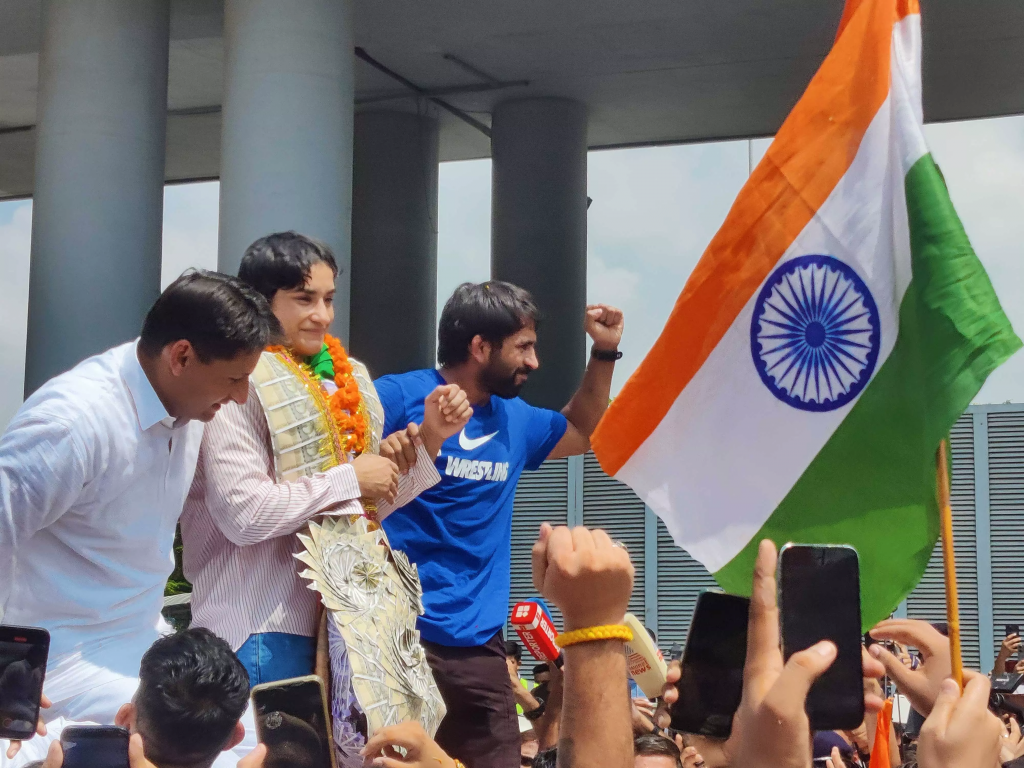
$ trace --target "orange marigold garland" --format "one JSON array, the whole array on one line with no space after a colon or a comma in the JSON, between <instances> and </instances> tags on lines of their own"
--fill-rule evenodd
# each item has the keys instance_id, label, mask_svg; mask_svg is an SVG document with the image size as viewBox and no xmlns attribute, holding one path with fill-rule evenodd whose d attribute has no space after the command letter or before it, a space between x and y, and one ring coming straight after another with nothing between
<instances>
[{"instance_id":1,"label":"orange marigold garland","mask_svg":"<svg viewBox=\"0 0 1024 768\"><path fill-rule=\"evenodd\" d=\"M366 434L367 426L363 408L361 395L350 360L341 342L333 336L325 335L325 342L334 366L336 391L327 398L329 411L337 429L345 452L353 456L362 454L366 448ZM294 360L290 351L278 344L267 348L268 352L284 355ZM304 363L300 368L316 381L316 378Z\"/></svg>"},{"instance_id":2,"label":"orange marigold garland","mask_svg":"<svg viewBox=\"0 0 1024 768\"><path fill-rule=\"evenodd\" d=\"M347 354L340 340L328 334L325 339L329 354L333 362L335 371L334 382L337 388L336 392L329 397L328 401L331 414L342 435L347 442L346 450L354 455L360 455L366 448L366 435L367 425L362 404L362 397Z\"/></svg>"}]
</instances>

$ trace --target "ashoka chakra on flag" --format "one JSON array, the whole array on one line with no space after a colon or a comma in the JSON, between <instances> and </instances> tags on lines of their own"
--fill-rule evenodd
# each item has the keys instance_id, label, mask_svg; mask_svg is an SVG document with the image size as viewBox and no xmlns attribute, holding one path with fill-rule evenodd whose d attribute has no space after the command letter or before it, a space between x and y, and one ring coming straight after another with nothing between
<instances>
[{"instance_id":1,"label":"ashoka chakra on flag","mask_svg":"<svg viewBox=\"0 0 1024 768\"><path fill-rule=\"evenodd\" d=\"M810 411L827 411L842 407L856 397L869 380L877 362L880 338L880 320L875 302L865 283L849 265L831 256L807 255L787 261L768 278L756 301L751 326L751 346L754 364L763 382L777 398L797 408Z\"/></svg>"}]
</instances>

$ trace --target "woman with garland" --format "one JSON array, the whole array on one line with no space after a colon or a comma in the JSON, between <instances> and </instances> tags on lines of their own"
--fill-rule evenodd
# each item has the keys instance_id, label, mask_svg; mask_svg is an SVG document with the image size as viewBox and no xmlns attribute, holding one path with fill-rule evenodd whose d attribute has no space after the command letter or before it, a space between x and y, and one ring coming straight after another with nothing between
<instances>
[{"instance_id":1,"label":"woman with garland","mask_svg":"<svg viewBox=\"0 0 1024 768\"><path fill-rule=\"evenodd\" d=\"M206 428L195 476L181 520L184 573L191 582L193 626L208 627L230 643L247 669L253 685L313 673L315 663L319 597L299 576L295 556L303 549L296 535L320 514L380 518L441 480L433 463L443 441L460 430L472 412L459 387L440 387L428 397L422 425L410 424L402 440L415 448L416 461L404 475L393 461L378 455L383 413L365 366L348 357L340 342L326 333L334 315L333 300L338 269L331 251L323 244L293 232L273 234L256 241L246 250L238 276L265 296L282 327L282 345L268 348L250 379L248 402L225 406Z\"/></svg>"}]
</instances>

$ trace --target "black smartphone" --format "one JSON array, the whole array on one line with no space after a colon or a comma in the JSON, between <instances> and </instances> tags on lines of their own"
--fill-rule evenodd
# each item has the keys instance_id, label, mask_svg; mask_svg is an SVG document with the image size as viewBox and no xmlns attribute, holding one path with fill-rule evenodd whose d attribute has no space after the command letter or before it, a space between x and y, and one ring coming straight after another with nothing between
<instances>
[{"instance_id":1,"label":"black smartphone","mask_svg":"<svg viewBox=\"0 0 1024 768\"><path fill-rule=\"evenodd\" d=\"M1013 624L1006 624L1005 627L1005 637L1008 637L1012 635L1020 635L1020 629L1019 625Z\"/></svg>"},{"instance_id":2,"label":"black smartphone","mask_svg":"<svg viewBox=\"0 0 1024 768\"><path fill-rule=\"evenodd\" d=\"M742 698L743 672L746 656L749 602L747 598L722 593L706 592L698 596L682 656L680 681L677 686L679 697L670 709L672 729L718 738L730 736L733 717Z\"/></svg>"},{"instance_id":3,"label":"black smartphone","mask_svg":"<svg viewBox=\"0 0 1024 768\"><path fill-rule=\"evenodd\" d=\"M0 625L0 738L22 740L31 738L35 733L38 718L50 640L47 630L39 628Z\"/></svg>"},{"instance_id":4,"label":"black smartphone","mask_svg":"<svg viewBox=\"0 0 1024 768\"><path fill-rule=\"evenodd\" d=\"M117 726L95 725L69 725L63 729L60 740L64 755L63 768L129 768L128 750L130 734L128 730Z\"/></svg>"},{"instance_id":5,"label":"black smartphone","mask_svg":"<svg viewBox=\"0 0 1024 768\"><path fill-rule=\"evenodd\" d=\"M856 729L864 720L864 703L859 571L858 554L852 547L840 545L802 545L788 544L780 551L778 586L783 650L785 659L826 639L836 644L838 654L832 665L813 685L808 696L806 707L812 730Z\"/></svg>"},{"instance_id":6,"label":"black smartphone","mask_svg":"<svg viewBox=\"0 0 1024 768\"><path fill-rule=\"evenodd\" d=\"M254 686L251 694L258 740L267 746L266 768L297 766L305 768L334 768L333 748L329 730L329 718L324 685L319 676L310 675Z\"/></svg>"}]
</instances>

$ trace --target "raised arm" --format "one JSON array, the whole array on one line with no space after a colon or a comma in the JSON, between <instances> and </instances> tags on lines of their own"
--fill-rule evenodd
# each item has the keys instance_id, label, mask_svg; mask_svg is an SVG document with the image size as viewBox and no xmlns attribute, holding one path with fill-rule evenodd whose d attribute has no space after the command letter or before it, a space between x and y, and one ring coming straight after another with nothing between
<instances>
[{"instance_id":1,"label":"raised arm","mask_svg":"<svg viewBox=\"0 0 1024 768\"><path fill-rule=\"evenodd\" d=\"M593 341L592 353L581 384L562 411L568 422L565 434L552 451L548 458L558 458L585 453L590 447L590 437L608 406L616 355L623 331L624 320L622 311L606 305L587 306L584 328Z\"/></svg>"},{"instance_id":2,"label":"raised arm","mask_svg":"<svg viewBox=\"0 0 1024 768\"><path fill-rule=\"evenodd\" d=\"M597 640L569 646L565 650L563 703L558 745L558 768L580 768L592 766L607 768L628 768L634 764L624 640ZM633 586L633 568L625 549L615 546L604 531L561 527L553 529L545 523L532 553L534 586L562 610L566 631L622 623Z\"/></svg>"}]
</instances>

